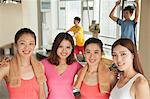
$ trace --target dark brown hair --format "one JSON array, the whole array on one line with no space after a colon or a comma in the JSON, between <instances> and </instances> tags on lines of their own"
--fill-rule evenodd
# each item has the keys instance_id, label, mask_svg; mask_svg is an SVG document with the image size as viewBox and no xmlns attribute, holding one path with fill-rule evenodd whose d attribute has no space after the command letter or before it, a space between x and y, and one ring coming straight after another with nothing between
<instances>
[{"instance_id":1,"label":"dark brown hair","mask_svg":"<svg viewBox=\"0 0 150 99\"><path fill-rule=\"evenodd\" d=\"M19 29L15 35L15 39L14 40L16 45L17 43L17 42L22 35L24 34L28 34L32 35L35 41L35 46L36 44L36 35L35 34L31 29L27 28L21 28L20 31Z\"/></svg>"},{"instance_id":2,"label":"dark brown hair","mask_svg":"<svg viewBox=\"0 0 150 99\"><path fill-rule=\"evenodd\" d=\"M67 58L67 62L65 62L69 65L76 61L74 55L74 41L71 35L67 33L62 32L58 34L55 39L52 46L52 49L48 58L49 62L52 64L57 65L55 66L59 65L59 56L57 54L57 50L60 44L64 39L69 41L71 43L72 47L73 48L71 53Z\"/></svg>"},{"instance_id":3,"label":"dark brown hair","mask_svg":"<svg viewBox=\"0 0 150 99\"><path fill-rule=\"evenodd\" d=\"M133 67L135 71L144 75L143 69L142 69L141 65L137 51L137 49L135 45L133 44L132 40L131 40L127 38L122 38L120 39L119 39L113 43L112 47L112 51L113 53L113 49L118 45L120 45L126 47L134 56L133 63Z\"/></svg>"},{"instance_id":4,"label":"dark brown hair","mask_svg":"<svg viewBox=\"0 0 150 99\"><path fill-rule=\"evenodd\" d=\"M87 45L92 44L97 44L101 50L102 54L103 52L103 44L101 40L96 38L92 38L94 37L87 39L85 42L84 47L84 51L85 49L87 46Z\"/></svg>"}]
</instances>

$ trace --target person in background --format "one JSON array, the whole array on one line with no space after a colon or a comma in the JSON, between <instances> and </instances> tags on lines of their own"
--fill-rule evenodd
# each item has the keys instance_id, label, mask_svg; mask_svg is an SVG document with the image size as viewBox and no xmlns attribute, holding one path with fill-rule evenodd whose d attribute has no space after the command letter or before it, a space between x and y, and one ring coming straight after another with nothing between
<instances>
[{"instance_id":1,"label":"person in background","mask_svg":"<svg viewBox=\"0 0 150 99\"><path fill-rule=\"evenodd\" d=\"M85 41L84 48L85 52L85 56L87 63L84 67L79 70L77 81L75 83L74 87L80 89L81 99L109 99L110 91L113 86L114 86L117 80L115 76L113 75L112 74L109 69L104 63L102 59L103 48L103 44L100 39L94 38L89 38L89 39Z\"/></svg>"},{"instance_id":2,"label":"person in background","mask_svg":"<svg viewBox=\"0 0 150 99\"><path fill-rule=\"evenodd\" d=\"M148 82L144 76L144 74L139 60L137 50L135 46L131 40L127 38L120 38L122 39L118 39L112 46L112 54L113 60L115 64L120 71L120 77L117 83L111 92L110 96L111 98L109 99L150 99L150 91Z\"/></svg>"},{"instance_id":3,"label":"person in background","mask_svg":"<svg viewBox=\"0 0 150 99\"><path fill-rule=\"evenodd\" d=\"M75 17L74 20L74 26L70 28L67 32L73 32L74 33L73 38L74 36L76 40L76 44L74 53L77 55L78 54L82 54L83 56L84 52L84 46L83 48L84 44L84 35L83 28L79 25L81 20L79 17Z\"/></svg>"},{"instance_id":4,"label":"person in background","mask_svg":"<svg viewBox=\"0 0 150 99\"><path fill-rule=\"evenodd\" d=\"M136 6L135 15L133 20L131 20L131 15L132 17L134 9L133 7L129 5L124 8L123 10L123 14L124 20L119 18L114 15L115 11L119 4L120 4L121 0L118 0L116 3L116 4L110 13L109 17L114 21L121 26L121 38L128 38L132 40L135 45L136 45L136 42L135 29L138 19L139 15L139 0L135 0Z\"/></svg>"},{"instance_id":5,"label":"person in background","mask_svg":"<svg viewBox=\"0 0 150 99\"><path fill-rule=\"evenodd\" d=\"M74 78L78 71L81 67L81 66L76 60L74 56L74 43L73 39L71 35L67 33L63 33L63 32L57 35L53 43L52 48L52 49L49 56L45 59L41 61L43 64L45 68L45 74L47 79L48 93L48 98L46 99L75 99L74 95L73 94L73 88Z\"/></svg>"},{"instance_id":6,"label":"person in background","mask_svg":"<svg viewBox=\"0 0 150 99\"><path fill-rule=\"evenodd\" d=\"M0 81L4 78L6 82L10 98L11 99L45 99L44 84L46 81L46 79L44 73L44 67L42 67L42 64L37 61L32 55L36 44L36 38L35 33L31 30L27 28L22 28L16 33L15 38L15 43L14 43L17 50L15 55L10 60L6 58L3 59L0 63Z\"/></svg>"}]
</instances>

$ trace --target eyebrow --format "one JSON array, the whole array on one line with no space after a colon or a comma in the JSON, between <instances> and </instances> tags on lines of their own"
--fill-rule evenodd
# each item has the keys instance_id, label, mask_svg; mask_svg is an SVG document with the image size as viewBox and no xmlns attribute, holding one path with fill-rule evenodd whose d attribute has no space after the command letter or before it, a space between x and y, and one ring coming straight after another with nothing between
<instances>
[{"instance_id":1,"label":"eyebrow","mask_svg":"<svg viewBox=\"0 0 150 99\"><path fill-rule=\"evenodd\" d=\"M101 51L99 50L93 50L87 49L84 51Z\"/></svg>"},{"instance_id":2,"label":"eyebrow","mask_svg":"<svg viewBox=\"0 0 150 99\"><path fill-rule=\"evenodd\" d=\"M20 42L20 41L23 42L27 42L24 40L17 40ZM33 42L34 43L36 41L30 41L28 42Z\"/></svg>"},{"instance_id":3,"label":"eyebrow","mask_svg":"<svg viewBox=\"0 0 150 99\"><path fill-rule=\"evenodd\" d=\"M119 51L119 53L129 53L126 51ZM117 53L113 51L112 53Z\"/></svg>"}]
</instances>

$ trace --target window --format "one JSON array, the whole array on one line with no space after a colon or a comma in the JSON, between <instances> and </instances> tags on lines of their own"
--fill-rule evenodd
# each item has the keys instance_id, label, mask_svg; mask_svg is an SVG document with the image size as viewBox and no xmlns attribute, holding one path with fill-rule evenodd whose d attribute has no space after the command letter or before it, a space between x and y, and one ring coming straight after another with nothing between
<instances>
[{"instance_id":1,"label":"window","mask_svg":"<svg viewBox=\"0 0 150 99\"><path fill-rule=\"evenodd\" d=\"M107 57L111 57L111 46L114 42L114 41L120 37L120 26L117 25L116 22L112 21L109 17L109 14L112 9L114 6L116 1L114 0L59 0L58 7L59 7L58 16L58 28L60 29L64 29L66 30L70 28L73 24L73 20L75 16L77 16L81 17L81 23L84 29L85 36L85 40L86 39L93 36L92 35L89 31L89 27L93 19L97 21L95 22L100 24L100 33L99 38L103 41L104 45L104 47L105 53ZM122 6L118 7L116 13L115 11L116 16L122 17L122 12L121 7ZM131 4L133 3L133 0L124 1L124 5ZM140 26L137 26L137 30L138 31L139 27ZM138 36L138 32L137 33L137 37Z\"/></svg>"},{"instance_id":2,"label":"window","mask_svg":"<svg viewBox=\"0 0 150 99\"><path fill-rule=\"evenodd\" d=\"M65 30L70 28L73 24L74 17L79 16L77 17L81 17L81 1L79 0L59 0L58 3L58 29L62 29Z\"/></svg>"}]
</instances>

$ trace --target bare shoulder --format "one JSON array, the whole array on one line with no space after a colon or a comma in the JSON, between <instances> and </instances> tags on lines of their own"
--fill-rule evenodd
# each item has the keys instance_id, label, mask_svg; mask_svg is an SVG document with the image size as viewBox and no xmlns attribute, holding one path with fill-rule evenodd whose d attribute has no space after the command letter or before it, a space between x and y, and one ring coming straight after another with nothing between
<instances>
[{"instance_id":1,"label":"bare shoulder","mask_svg":"<svg viewBox=\"0 0 150 99\"><path fill-rule=\"evenodd\" d=\"M77 74L79 74L87 68L85 64L84 68L83 65L79 70Z\"/></svg>"},{"instance_id":2,"label":"bare shoulder","mask_svg":"<svg viewBox=\"0 0 150 99\"><path fill-rule=\"evenodd\" d=\"M135 81L133 85L135 91L135 95L137 98L135 99L150 99L150 91L148 82L146 78L142 75L143 76L139 76Z\"/></svg>"},{"instance_id":3,"label":"bare shoulder","mask_svg":"<svg viewBox=\"0 0 150 99\"><path fill-rule=\"evenodd\" d=\"M45 72L45 70L44 66L40 61L39 63L43 72Z\"/></svg>"},{"instance_id":4,"label":"bare shoulder","mask_svg":"<svg viewBox=\"0 0 150 99\"><path fill-rule=\"evenodd\" d=\"M149 86L147 79L142 75L140 76L136 79L134 84L135 86L135 88L142 88L146 86Z\"/></svg>"}]
</instances>

